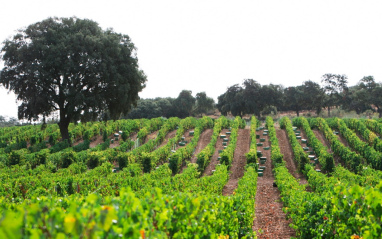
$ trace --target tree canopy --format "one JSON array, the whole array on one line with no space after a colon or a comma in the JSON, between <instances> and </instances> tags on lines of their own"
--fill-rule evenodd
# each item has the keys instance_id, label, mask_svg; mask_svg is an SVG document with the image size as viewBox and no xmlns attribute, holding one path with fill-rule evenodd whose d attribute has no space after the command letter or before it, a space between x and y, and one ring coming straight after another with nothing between
<instances>
[{"instance_id":1,"label":"tree canopy","mask_svg":"<svg viewBox=\"0 0 382 239\"><path fill-rule=\"evenodd\" d=\"M335 74L327 73L322 76L322 78L321 82L324 84L323 88L327 96L324 101L324 105L328 107L328 116L330 116L330 108L333 106L337 105L342 102L340 96L345 93L348 89L347 84L348 83L346 75Z\"/></svg>"},{"instance_id":2,"label":"tree canopy","mask_svg":"<svg viewBox=\"0 0 382 239\"><path fill-rule=\"evenodd\" d=\"M205 92L199 92L198 94L197 92L195 99L196 99L196 103L194 112L197 114L206 114L208 111L213 109L214 107L214 100L211 98L207 96Z\"/></svg>"},{"instance_id":3,"label":"tree canopy","mask_svg":"<svg viewBox=\"0 0 382 239\"><path fill-rule=\"evenodd\" d=\"M192 115L192 111L195 103L196 101L195 97L192 96L192 91L188 90L182 90L179 94L177 98L175 99L174 103L177 110L177 115L178 113L179 117L184 118L189 116Z\"/></svg>"},{"instance_id":4,"label":"tree canopy","mask_svg":"<svg viewBox=\"0 0 382 239\"><path fill-rule=\"evenodd\" d=\"M107 112L111 119L117 119L122 114L126 114L139 98L138 93L145 87L146 77L143 71L139 69L135 46L127 35L117 33L110 29L104 30L94 21L86 19L80 19L75 18L50 18L30 25L26 28L19 30L17 34L10 39L6 40L1 51L4 64L0 77L0 83L7 89L15 92L18 101L22 101L18 111L18 119L37 119L42 116L44 118L54 111L59 111L60 117L59 125L63 139L69 139L68 126L70 122L80 120L84 121L95 120L98 116Z\"/></svg>"}]
</instances>

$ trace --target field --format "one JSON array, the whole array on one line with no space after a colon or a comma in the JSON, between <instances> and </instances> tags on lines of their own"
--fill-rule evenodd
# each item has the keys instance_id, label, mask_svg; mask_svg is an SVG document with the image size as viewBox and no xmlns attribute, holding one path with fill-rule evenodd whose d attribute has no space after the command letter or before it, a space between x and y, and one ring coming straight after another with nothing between
<instances>
[{"instance_id":1,"label":"field","mask_svg":"<svg viewBox=\"0 0 382 239\"><path fill-rule=\"evenodd\" d=\"M45 129L38 125L0 128L0 238L257 238L380 238L382 214L382 140L382 123L376 120L357 119L284 117L275 122L270 116L262 123L253 116L248 122L238 117L230 119L223 117L217 119L188 117L184 119L174 118L162 118L71 124L69 130L72 144L61 140L58 125L48 125Z\"/></svg>"}]
</instances>

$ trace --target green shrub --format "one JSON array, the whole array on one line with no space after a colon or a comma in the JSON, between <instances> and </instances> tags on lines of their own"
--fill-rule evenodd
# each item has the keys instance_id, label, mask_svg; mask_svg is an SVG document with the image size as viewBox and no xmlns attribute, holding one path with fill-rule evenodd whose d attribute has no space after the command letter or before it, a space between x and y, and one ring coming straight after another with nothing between
<instances>
[{"instance_id":1,"label":"green shrub","mask_svg":"<svg viewBox=\"0 0 382 239\"><path fill-rule=\"evenodd\" d=\"M76 162L78 163L72 163L68 168L68 169L71 173L72 174L78 174L86 172L87 168L87 167L84 163L80 162Z\"/></svg>"},{"instance_id":2,"label":"green shrub","mask_svg":"<svg viewBox=\"0 0 382 239\"><path fill-rule=\"evenodd\" d=\"M56 144L57 139L55 134L50 134L49 137L49 143L52 147L53 146Z\"/></svg>"},{"instance_id":3,"label":"green shrub","mask_svg":"<svg viewBox=\"0 0 382 239\"><path fill-rule=\"evenodd\" d=\"M13 151L9 154L8 159L8 164L9 166L14 165L19 165L22 161L24 159L24 155L21 152L17 151Z\"/></svg>"},{"instance_id":4,"label":"green shrub","mask_svg":"<svg viewBox=\"0 0 382 239\"><path fill-rule=\"evenodd\" d=\"M37 139L36 136L31 136L30 141L30 143L32 146L37 143Z\"/></svg>"},{"instance_id":5,"label":"green shrub","mask_svg":"<svg viewBox=\"0 0 382 239\"><path fill-rule=\"evenodd\" d=\"M116 157L116 161L117 160L119 165L119 169L122 170L129 165L130 161L129 163L129 155L128 153L120 152L119 152Z\"/></svg>"},{"instance_id":6,"label":"green shrub","mask_svg":"<svg viewBox=\"0 0 382 239\"><path fill-rule=\"evenodd\" d=\"M70 147L70 146L69 142L65 139L64 141L57 143L53 146L50 149L50 153L52 154L56 152L58 152L69 147Z\"/></svg>"},{"instance_id":7,"label":"green shrub","mask_svg":"<svg viewBox=\"0 0 382 239\"><path fill-rule=\"evenodd\" d=\"M37 144L35 144L32 146L30 146L28 150L32 153L34 152L38 152L43 149L47 148L46 142L41 142Z\"/></svg>"},{"instance_id":8,"label":"green shrub","mask_svg":"<svg viewBox=\"0 0 382 239\"><path fill-rule=\"evenodd\" d=\"M123 131L122 135L121 136L123 141L126 141L128 139L128 135L126 131Z\"/></svg>"},{"instance_id":9,"label":"green shrub","mask_svg":"<svg viewBox=\"0 0 382 239\"><path fill-rule=\"evenodd\" d=\"M103 140L105 143L108 139L108 135L106 130L104 130L103 135Z\"/></svg>"},{"instance_id":10,"label":"green shrub","mask_svg":"<svg viewBox=\"0 0 382 239\"><path fill-rule=\"evenodd\" d=\"M128 172L128 175L132 177L134 177L142 175L142 169L140 164L134 163L132 164L130 164L126 166L123 170L124 172Z\"/></svg>"},{"instance_id":11,"label":"green shrub","mask_svg":"<svg viewBox=\"0 0 382 239\"><path fill-rule=\"evenodd\" d=\"M152 167L151 162L151 155L150 153L142 152L141 158L143 167L143 171L144 173L148 173L150 172Z\"/></svg>"},{"instance_id":12,"label":"green shrub","mask_svg":"<svg viewBox=\"0 0 382 239\"><path fill-rule=\"evenodd\" d=\"M89 149L90 145L90 141L88 140L83 140L85 141L75 146L73 146L73 150L76 152L78 152Z\"/></svg>"},{"instance_id":13,"label":"green shrub","mask_svg":"<svg viewBox=\"0 0 382 239\"><path fill-rule=\"evenodd\" d=\"M94 168L99 166L100 164L100 155L96 152L90 152L92 153L88 154L87 166L91 169L95 169Z\"/></svg>"},{"instance_id":14,"label":"green shrub","mask_svg":"<svg viewBox=\"0 0 382 239\"><path fill-rule=\"evenodd\" d=\"M254 149L250 149L250 151L246 154L247 164L256 163L257 163L257 152L256 148Z\"/></svg>"},{"instance_id":15,"label":"green shrub","mask_svg":"<svg viewBox=\"0 0 382 239\"><path fill-rule=\"evenodd\" d=\"M61 154L62 168L68 168L72 163L77 162L77 154L73 151L66 151L68 152L64 152Z\"/></svg>"}]
</instances>

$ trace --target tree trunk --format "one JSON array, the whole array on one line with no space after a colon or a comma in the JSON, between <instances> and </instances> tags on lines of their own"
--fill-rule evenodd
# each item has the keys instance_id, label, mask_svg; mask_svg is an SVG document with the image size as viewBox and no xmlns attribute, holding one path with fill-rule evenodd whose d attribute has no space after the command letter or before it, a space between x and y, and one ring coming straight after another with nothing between
<instances>
[{"instance_id":1,"label":"tree trunk","mask_svg":"<svg viewBox=\"0 0 382 239\"><path fill-rule=\"evenodd\" d=\"M328 117L330 117L330 106L328 106Z\"/></svg>"},{"instance_id":2,"label":"tree trunk","mask_svg":"<svg viewBox=\"0 0 382 239\"><path fill-rule=\"evenodd\" d=\"M318 107L316 110L317 117L318 117L321 111L321 107Z\"/></svg>"},{"instance_id":3,"label":"tree trunk","mask_svg":"<svg viewBox=\"0 0 382 239\"><path fill-rule=\"evenodd\" d=\"M297 117L299 117L299 110L296 110Z\"/></svg>"},{"instance_id":4,"label":"tree trunk","mask_svg":"<svg viewBox=\"0 0 382 239\"><path fill-rule=\"evenodd\" d=\"M60 130L60 131L62 138L63 142L65 139L68 140L69 144L71 144L70 140L69 135L68 127L70 122L67 118L61 118L59 123L58 123Z\"/></svg>"}]
</instances>

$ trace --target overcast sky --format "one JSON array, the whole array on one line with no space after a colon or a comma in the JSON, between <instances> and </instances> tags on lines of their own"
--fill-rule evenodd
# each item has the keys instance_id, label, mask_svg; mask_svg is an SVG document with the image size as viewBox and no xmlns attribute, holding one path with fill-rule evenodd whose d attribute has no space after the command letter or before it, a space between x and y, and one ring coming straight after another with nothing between
<instances>
[{"instance_id":1,"label":"overcast sky","mask_svg":"<svg viewBox=\"0 0 382 239\"><path fill-rule=\"evenodd\" d=\"M372 75L378 81L382 81L382 1L323 0L317 1L300 0L225 1L197 0L151 1L140 0L134 1L99 1L69 0L63 1L41 0L20 0L16 1L2 1L0 19L0 42L14 35L16 30L52 16L86 18L98 22L103 29L112 28L117 32L129 35L138 49L137 53L140 66L148 77L147 87L140 93L140 98L176 97L182 89L192 90L194 96L199 92L205 91L207 95L215 99L233 84L241 84L244 79L252 78L262 85L272 83L287 86L296 86L307 80L311 80L320 83L321 76L326 73L347 74L350 85L355 85L363 76ZM0 92L0 115L17 117L17 107L14 96L1 87Z\"/></svg>"}]
</instances>

